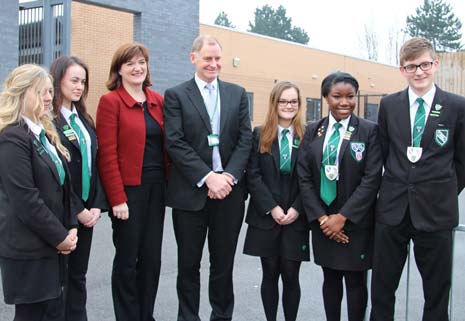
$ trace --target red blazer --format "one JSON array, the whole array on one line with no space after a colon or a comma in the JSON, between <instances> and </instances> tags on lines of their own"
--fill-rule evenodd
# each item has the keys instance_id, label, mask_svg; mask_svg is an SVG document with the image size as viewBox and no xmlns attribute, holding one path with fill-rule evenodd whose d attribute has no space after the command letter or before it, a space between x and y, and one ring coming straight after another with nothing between
<instances>
[{"instance_id":1,"label":"red blazer","mask_svg":"<svg viewBox=\"0 0 465 321\"><path fill-rule=\"evenodd\" d=\"M122 86L102 96L99 102L96 117L96 129L99 149L98 158L98 166L103 186L109 202L112 207L128 201L124 189L124 185L133 186L140 185L146 136L144 114L141 104L133 99ZM145 88L146 101L149 112L159 125L164 133L163 112L163 97L155 91ZM168 157L165 152L165 169L168 165Z\"/></svg>"}]
</instances>

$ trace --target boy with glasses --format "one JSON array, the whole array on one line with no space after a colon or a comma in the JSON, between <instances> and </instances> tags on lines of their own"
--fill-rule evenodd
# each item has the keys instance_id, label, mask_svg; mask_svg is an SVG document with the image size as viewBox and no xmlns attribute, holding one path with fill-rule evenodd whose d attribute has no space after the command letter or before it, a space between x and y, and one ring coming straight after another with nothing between
<instances>
[{"instance_id":1,"label":"boy with glasses","mask_svg":"<svg viewBox=\"0 0 465 321\"><path fill-rule=\"evenodd\" d=\"M394 320L395 295L406 259L410 240L414 242L414 251L415 259L423 281L424 298L423 321L439 321L448 320L448 305L451 280L452 248L452 230L458 223L458 196L465 184L465 98L443 91L434 84L434 76L440 65L430 41L420 38L414 38L407 41L400 50L400 71L408 83L408 88L400 92L387 96L381 100L378 123L384 158L384 172L376 209L375 250L372 281L372 302L371 321L387 321Z\"/></svg>"}]
</instances>

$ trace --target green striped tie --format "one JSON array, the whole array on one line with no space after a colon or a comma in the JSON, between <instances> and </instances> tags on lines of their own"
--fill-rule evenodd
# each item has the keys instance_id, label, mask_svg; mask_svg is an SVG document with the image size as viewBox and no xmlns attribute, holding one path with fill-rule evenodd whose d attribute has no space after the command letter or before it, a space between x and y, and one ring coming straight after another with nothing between
<instances>
[{"instance_id":1,"label":"green striped tie","mask_svg":"<svg viewBox=\"0 0 465 321\"><path fill-rule=\"evenodd\" d=\"M283 174L290 174L291 170L291 159L290 154L289 141L287 137L288 129L283 129L282 132L280 151L280 172Z\"/></svg>"},{"instance_id":2,"label":"green striped tie","mask_svg":"<svg viewBox=\"0 0 465 321\"><path fill-rule=\"evenodd\" d=\"M323 154L321 170L320 175L321 176L320 183L320 197L324 202L328 207L334 200L336 198L337 192L336 180L330 180L326 177L325 170L325 165L335 165L340 136L339 130L342 124L338 123L334 123L334 130L329 140L324 149Z\"/></svg>"},{"instance_id":3,"label":"green striped tie","mask_svg":"<svg viewBox=\"0 0 465 321\"><path fill-rule=\"evenodd\" d=\"M79 126L75 121L76 114L70 114L70 124L71 126L78 136L81 156L82 172L82 200L87 201L89 195L90 183L90 178L88 164L88 154L86 140L84 135Z\"/></svg>"},{"instance_id":4,"label":"green striped tie","mask_svg":"<svg viewBox=\"0 0 465 321\"><path fill-rule=\"evenodd\" d=\"M421 98L417 98L416 100L418 103L418 108L415 116L412 135L413 139L413 147L419 147L424 129L425 123L425 116L424 100Z\"/></svg>"},{"instance_id":5,"label":"green striped tie","mask_svg":"<svg viewBox=\"0 0 465 321\"><path fill-rule=\"evenodd\" d=\"M58 157L51 151L48 148L47 140L45 136L45 131L46 130L42 129L39 136L39 139L41 143L53 161L57 169L59 176L60 181L60 185L64 185L65 177L66 175L62 164Z\"/></svg>"}]
</instances>

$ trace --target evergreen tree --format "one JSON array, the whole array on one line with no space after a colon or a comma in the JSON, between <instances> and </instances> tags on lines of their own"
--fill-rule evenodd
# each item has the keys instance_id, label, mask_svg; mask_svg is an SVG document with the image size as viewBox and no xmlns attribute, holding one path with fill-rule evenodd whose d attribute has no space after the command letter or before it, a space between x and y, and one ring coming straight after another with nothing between
<instances>
[{"instance_id":1,"label":"evergreen tree","mask_svg":"<svg viewBox=\"0 0 465 321\"><path fill-rule=\"evenodd\" d=\"M231 28L235 28L235 27L229 19L227 14L223 11L221 12L220 12L214 22L215 25L218 25Z\"/></svg>"},{"instance_id":2,"label":"evergreen tree","mask_svg":"<svg viewBox=\"0 0 465 321\"><path fill-rule=\"evenodd\" d=\"M292 26L292 19L286 16L286 10L283 6L279 6L275 11L270 5L266 5L261 8L256 8L254 23L249 21L249 27L248 31L268 36L303 44L307 44L309 41L309 35L301 28Z\"/></svg>"},{"instance_id":3,"label":"evergreen tree","mask_svg":"<svg viewBox=\"0 0 465 321\"><path fill-rule=\"evenodd\" d=\"M451 5L442 1L444 0L424 0L424 4L416 9L416 14L407 17L407 23L406 32L413 37L423 37L429 40L437 51L454 51L462 49L461 40L462 36L460 31L462 26L461 22L454 14Z\"/></svg>"}]
</instances>

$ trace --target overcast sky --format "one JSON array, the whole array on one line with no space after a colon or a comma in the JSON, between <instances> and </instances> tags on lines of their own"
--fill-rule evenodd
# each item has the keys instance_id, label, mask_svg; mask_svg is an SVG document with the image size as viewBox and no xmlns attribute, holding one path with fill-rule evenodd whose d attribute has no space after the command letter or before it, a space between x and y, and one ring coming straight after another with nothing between
<instances>
[{"instance_id":1,"label":"overcast sky","mask_svg":"<svg viewBox=\"0 0 465 321\"><path fill-rule=\"evenodd\" d=\"M204 0L200 0L200 22L212 25L219 12L224 11L235 26L237 30L246 31L248 27L248 22L254 20L254 12L256 8L268 4L276 9L281 4L287 9L287 16L292 18L293 25L303 28L310 36L309 46L338 53L359 57L366 58L362 49L361 40L364 35L364 24L376 32L379 43L379 61L388 63L392 60L393 51L389 50L388 39L389 32L393 34L405 26L406 17L415 13L415 9L422 4L423 0L336 0ZM465 0L444 0L452 5L455 14L462 22L462 35L465 35ZM462 37L461 41L465 43L465 37Z\"/></svg>"}]
</instances>

